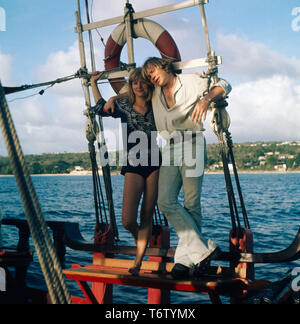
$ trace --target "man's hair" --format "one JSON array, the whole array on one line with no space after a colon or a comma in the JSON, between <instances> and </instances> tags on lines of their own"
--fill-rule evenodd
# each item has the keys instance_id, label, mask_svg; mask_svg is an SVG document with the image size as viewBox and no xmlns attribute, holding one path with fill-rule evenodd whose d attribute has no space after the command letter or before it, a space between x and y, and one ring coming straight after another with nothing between
<instances>
[{"instance_id":1,"label":"man's hair","mask_svg":"<svg viewBox=\"0 0 300 324\"><path fill-rule=\"evenodd\" d=\"M130 73L128 83L129 81L129 85L128 92L129 102L132 104L134 104L135 100L136 100L135 95L132 89L132 83L138 80L139 80L147 84L148 90L146 101L151 101L153 91L154 87L153 86L149 81L148 79L145 79L142 72L142 68L136 68Z\"/></svg>"},{"instance_id":2,"label":"man's hair","mask_svg":"<svg viewBox=\"0 0 300 324\"><path fill-rule=\"evenodd\" d=\"M174 75L176 75L176 70L175 72L172 62L173 64L173 61L161 58L155 57L149 57L144 63L142 67L142 72L145 79L148 79L147 74L147 70L149 66L150 65L154 66L154 67L163 69L164 70L168 73L170 73Z\"/></svg>"}]
</instances>

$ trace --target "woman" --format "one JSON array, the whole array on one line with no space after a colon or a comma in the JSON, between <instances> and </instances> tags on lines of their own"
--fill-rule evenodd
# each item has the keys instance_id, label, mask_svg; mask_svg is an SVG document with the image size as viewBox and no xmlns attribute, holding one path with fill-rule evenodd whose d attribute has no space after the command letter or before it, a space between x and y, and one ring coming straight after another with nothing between
<instances>
[{"instance_id":1,"label":"woman","mask_svg":"<svg viewBox=\"0 0 300 324\"><path fill-rule=\"evenodd\" d=\"M136 276L139 272L140 268L151 233L152 225L152 218L157 198L159 167L159 162L154 165L151 164L151 157L154 151L158 153L158 148L156 142L156 136L151 136L152 132L156 131L151 102L153 87L149 82L143 79L142 75L141 68L137 68L129 75L129 84L128 97L115 99L113 107L104 108L106 102L101 95L97 85L97 80L103 75L98 72L93 73L91 80L91 85L96 106L94 107L95 113L101 116L111 116L115 118L121 118L121 123L126 123L127 131L127 141L125 144L127 149L127 161L126 165L122 167L121 174L125 176L123 198L122 221L123 225L133 236L135 240L137 248L136 260L133 267L129 269L129 272ZM128 140L129 136L135 131L144 133L147 137L147 145L139 152L147 163L139 166L132 162L131 154L138 145ZM143 196L142 205L140 215L140 227L137 223L138 209L142 194ZM126 140L123 135L123 141Z\"/></svg>"}]
</instances>

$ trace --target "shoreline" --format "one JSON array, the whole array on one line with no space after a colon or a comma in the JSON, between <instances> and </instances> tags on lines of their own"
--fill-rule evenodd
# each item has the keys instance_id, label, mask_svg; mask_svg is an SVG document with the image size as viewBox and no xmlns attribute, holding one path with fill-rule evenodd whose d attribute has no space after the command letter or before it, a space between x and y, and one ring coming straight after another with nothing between
<instances>
[{"instance_id":1,"label":"shoreline","mask_svg":"<svg viewBox=\"0 0 300 324\"><path fill-rule=\"evenodd\" d=\"M62 176L92 176L92 171L84 171L86 172L82 172L74 173L76 172L71 173L55 174L31 174L30 176L36 177L40 176L41 177L52 177L57 176L55 177ZM238 171L238 174L293 174L300 173L300 171L295 170L291 171L277 172L279 171L260 171L256 170L258 171ZM207 175L224 174L224 172L222 171L205 171L204 173ZM111 172L111 175L121 175L119 171L113 171L115 172ZM14 177L14 175L4 175L0 174L0 177ZM234 172L230 172L231 175Z\"/></svg>"}]
</instances>

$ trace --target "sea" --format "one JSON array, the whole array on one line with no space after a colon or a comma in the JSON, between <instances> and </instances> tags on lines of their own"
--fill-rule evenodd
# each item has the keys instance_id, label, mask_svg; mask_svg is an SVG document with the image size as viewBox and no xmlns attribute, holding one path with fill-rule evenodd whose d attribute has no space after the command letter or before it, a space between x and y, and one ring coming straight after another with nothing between
<instances>
[{"instance_id":1,"label":"sea","mask_svg":"<svg viewBox=\"0 0 300 324\"><path fill-rule=\"evenodd\" d=\"M300 173L241 173L239 177L245 204L251 228L254 238L254 252L275 252L288 247L293 240L298 230L300 223ZM93 234L95 223L95 214L93 202L93 185L91 176L33 176L32 179L44 216L46 220L75 222L79 223L82 236L89 241L93 241ZM203 215L203 231L206 236L214 240L221 249L228 250L228 239L231 226L230 213L223 174L206 174L204 178L201 202ZM0 206L4 218L26 219L16 185L14 177L0 177ZM124 177L120 175L112 175L113 198L119 233L120 245L135 245L132 237L122 226L121 218L123 187ZM147 304L147 290L143 288L120 286L115 286L113 300L114 304ZM263 279L273 281L281 279L287 271L300 266L300 260L283 264L255 265L255 280ZM171 292L171 304L206 304L210 303L208 296L196 293L178 292ZM65 268L70 268L72 264L88 265L92 263L92 253L72 250L67 248ZM45 284L36 254L34 255L34 261L29 268L27 278L29 286L46 289ZM18 233L16 228L9 226L2 226L3 245L13 247L17 245ZM71 295L83 296L76 283L66 280ZM171 226L171 247L176 247L177 241L177 236ZM183 194L181 193L178 199L183 203ZM228 299L222 297L224 303L229 303ZM32 240L31 245L34 251Z\"/></svg>"}]
</instances>

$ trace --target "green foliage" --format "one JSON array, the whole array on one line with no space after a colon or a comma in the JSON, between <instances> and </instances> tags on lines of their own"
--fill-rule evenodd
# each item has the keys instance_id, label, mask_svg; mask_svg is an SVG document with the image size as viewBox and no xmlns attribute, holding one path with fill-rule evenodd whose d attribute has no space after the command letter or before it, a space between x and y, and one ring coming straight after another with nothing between
<instances>
[{"instance_id":1,"label":"green foliage","mask_svg":"<svg viewBox=\"0 0 300 324\"><path fill-rule=\"evenodd\" d=\"M234 144L233 148L235 160L238 170L254 171L258 170L275 171L275 166L286 165L287 170L300 170L300 142L294 142L284 143L274 142L266 143L261 142L257 143L252 143ZM91 170L90 153L51 153L53 154L31 155L26 155L25 160L31 174L60 174L69 173L74 170L77 165L85 170ZM207 147L207 160L206 169L213 171L222 170L221 158L218 144L209 144ZM0 156L0 174L9 175L13 174L9 158ZM120 152L117 152L111 156L115 156L111 169L113 171L121 171L119 160L121 156Z\"/></svg>"},{"instance_id":2,"label":"green foliage","mask_svg":"<svg viewBox=\"0 0 300 324\"><path fill-rule=\"evenodd\" d=\"M31 155L26 155L25 158L26 164L31 174L58 174L69 173L76 168L74 166L79 166L86 170L91 170L91 165L89 153L61 153L57 154L53 154ZM0 157L0 174L12 174L12 170L10 164L9 157Z\"/></svg>"},{"instance_id":3,"label":"green foliage","mask_svg":"<svg viewBox=\"0 0 300 324\"><path fill-rule=\"evenodd\" d=\"M267 143L261 142L256 143L252 143L234 144L233 149L236 165L239 170L258 171L273 171L278 167L286 165L286 170L300 170L300 142L288 142L284 143L276 142L271 142ZM212 145L207 145L207 152L208 160L206 166L207 169L214 170L222 169L220 154L219 148L217 144Z\"/></svg>"}]
</instances>

